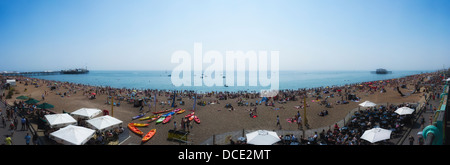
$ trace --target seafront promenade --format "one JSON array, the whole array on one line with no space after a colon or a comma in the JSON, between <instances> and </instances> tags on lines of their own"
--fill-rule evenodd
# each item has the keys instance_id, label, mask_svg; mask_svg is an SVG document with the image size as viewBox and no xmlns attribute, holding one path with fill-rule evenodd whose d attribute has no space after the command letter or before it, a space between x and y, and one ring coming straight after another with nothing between
<instances>
[{"instance_id":1,"label":"seafront promenade","mask_svg":"<svg viewBox=\"0 0 450 165\"><path fill-rule=\"evenodd\" d=\"M10 126L11 122L13 122L13 120L8 120L6 116L6 108L4 102L0 102L0 108L2 116L5 118L5 125L1 120L0 127L0 132L1 140L0 144L3 145L5 144L5 139L12 134L11 138L12 140L12 144L15 145L26 145L26 142L25 137L28 133L31 138L30 143L28 144L32 145L34 144L32 138L33 140L33 134L31 130L31 129L26 126L24 131L20 128L22 128L21 117L17 115L17 121L16 129L11 131ZM0 93L2 93L1 91L0 89ZM17 113L15 113L16 117ZM39 139L38 142L39 144Z\"/></svg>"}]
</instances>

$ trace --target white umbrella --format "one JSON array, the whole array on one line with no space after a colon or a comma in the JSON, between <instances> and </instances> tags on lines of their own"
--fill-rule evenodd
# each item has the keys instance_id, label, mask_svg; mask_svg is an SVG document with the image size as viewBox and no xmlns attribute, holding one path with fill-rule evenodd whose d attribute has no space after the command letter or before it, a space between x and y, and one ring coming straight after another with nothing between
<instances>
[{"instance_id":1,"label":"white umbrella","mask_svg":"<svg viewBox=\"0 0 450 165\"><path fill-rule=\"evenodd\" d=\"M400 115L405 115L412 114L415 110L408 107L403 107L399 108L394 112Z\"/></svg>"},{"instance_id":2,"label":"white umbrella","mask_svg":"<svg viewBox=\"0 0 450 165\"><path fill-rule=\"evenodd\" d=\"M376 104L372 102L368 101L366 101L364 102L359 104L360 106L365 107L372 107L376 106Z\"/></svg>"},{"instance_id":3,"label":"white umbrella","mask_svg":"<svg viewBox=\"0 0 450 165\"><path fill-rule=\"evenodd\" d=\"M50 138L56 141L56 142L68 145L82 145L86 143L93 136L95 132L96 131L88 128L77 126L69 125L57 131L50 133Z\"/></svg>"},{"instance_id":4,"label":"white umbrella","mask_svg":"<svg viewBox=\"0 0 450 165\"><path fill-rule=\"evenodd\" d=\"M102 131L112 129L120 126L123 122L120 120L116 118L112 117L108 115L104 116L103 116L91 119L86 121L88 124L97 130Z\"/></svg>"},{"instance_id":5,"label":"white umbrella","mask_svg":"<svg viewBox=\"0 0 450 165\"><path fill-rule=\"evenodd\" d=\"M391 130L387 130L382 128L372 128L374 129L366 130L361 137L361 139L364 139L372 143L373 143L384 140L389 139L392 132Z\"/></svg>"},{"instance_id":6,"label":"white umbrella","mask_svg":"<svg viewBox=\"0 0 450 165\"><path fill-rule=\"evenodd\" d=\"M90 119L98 115L102 112L100 109L90 108L83 108L79 109L71 113L71 115L79 116L83 118L87 118Z\"/></svg>"},{"instance_id":7,"label":"white umbrella","mask_svg":"<svg viewBox=\"0 0 450 165\"><path fill-rule=\"evenodd\" d=\"M246 134L248 144L261 145L271 145L281 140L278 136L276 132L269 131L265 130L259 130L257 131L256 131Z\"/></svg>"},{"instance_id":8,"label":"white umbrella","mask_svg":"<svg viewBox=\"0 0 450 165\"><path fill-rule=\"evenodd\" d=\"M51 128L55 128L62 127L69 125L73 125L77 123L77 121L71 116L67 114L53 114L49 115L45 115L46 120L47 120L50 125Z\"/></svg>"}]
</instances>

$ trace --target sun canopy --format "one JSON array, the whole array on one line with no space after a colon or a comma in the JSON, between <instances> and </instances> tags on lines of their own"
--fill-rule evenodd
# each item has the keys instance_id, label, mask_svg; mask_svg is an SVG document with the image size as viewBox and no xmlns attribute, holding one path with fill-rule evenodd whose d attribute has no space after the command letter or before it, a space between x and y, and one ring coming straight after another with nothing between
<instances>
[{"instance_id":1,"label":"sun canopy","mask_svg":"<svg viewBox=\"0 0 450 165\"><path fill-rule=\"evenodd\" d=\"M372 102L368 101L366 101L364 102L359 104L360 106L365 107L372 107L376 106L376 104Z\"/></svg>"},{"instance_id":2,"label":"sun canopy","mask_svg":"<svg viewBox=\"0 0 450 165\"><path fill-rule=\"evenodd\" d=\"M90 119L98 115L102 112L100 109L90 108L83 108L79 109L71 113L72 116L78 116L82 118L85 118Z\"/></svg>"},{"instance_id":3,"label":"sun canopy","mask_svg":"<svg viewBox=\"0 0 450 165\"><path fill-rule=\"evenodd\" d=\"M71 116L67 114L52 114L50 115L45 115L46 120L47 120L50 125L51 128L60 128L69 125L73 125L77 123L77 121Z\"/></svg>"},{"instance_id":4,"label":"sun canopy","mask_svg":"<svg viewBox=\"0 0 450 165\"><path fill-rule=\"evenodd\" d=\"M387 130L382 128L372 128L374 129L366 130L360 138L368 141L372 143L373 143L384 140L389 139L392 132L391 130Z\"/></svg>"},{"instance_id":5,"label":"sun canopy","mask_svg":"<svg viewBox=\"0 0 450 165\"><path fill-rule=\"evenodd\" d=\"M400 115L407 115L412 114L415 110L408 107L403 107L399 108L394 112Z\"/></svg>"},{"instance_id":6,"label":"sun canopy","mask_svg":"<svg viewBox=\"0 0 450 165\"><path fill-rule=\"evenodd\" d=\"M122 125L123 122L122 121L108 115L105 116L103 116L91 119L86 121L89 126L90 124L91 128L93 128L100 131L110 130L111 129L116 128Z\"/></svg>"},{"instance_id":7,"label":"sun canopy","mask_svg":"<svg viewBox=\"0 0 450 165\"><path fill-rule=\"evenodd\" d=\"M47 103L44 103L37 105L37 108L45 109L49 109L54 108L54 105Z\"/></svg>"},{"instance_id":8,"label":"sun canopy","mask_svg":"<svg viewBox=\"0 0 450 165\"><path fill-rule=\"evenodd\" d=\"M41 102L32 98L31 98L26 101L24 102L27 104L35 104L39 102Z\"/></svg>"},{"instance_id":9,"label":"sun canopy","mask_svg":"<svg viewBox=\"0 0 450 165\"><path fill-rule=\"evenodd\" d=\"M56 142L68 145L82 145L86 143L89 139L93 137L95 130L90 129L88 128L77 126L70 125L52 133L50 133L50 138L56 141Z\"/></svg>"},{"instance_id":10,"label":"sun canopy","mask_svg":"<svg viewBox=\"0 0 450 165\"><path fill-rule=\"evenodd\" d=\"M257 131L256 131L246 134L248 144L261 145L271 145L281 140L278 136L276 132L269 131L265 130L259 130Z\"/></svg>"},{"instance_id":11,"label":"sun canopy","mask_svg":"<svg viewBox=\"0 0 450 165\"><path fill-rule=\"evenodd\" d=\"M29 98L29 97L22 95L18 97L15 98L17 99L24 100L28 100Z\"/></svg>"}]
</instances>

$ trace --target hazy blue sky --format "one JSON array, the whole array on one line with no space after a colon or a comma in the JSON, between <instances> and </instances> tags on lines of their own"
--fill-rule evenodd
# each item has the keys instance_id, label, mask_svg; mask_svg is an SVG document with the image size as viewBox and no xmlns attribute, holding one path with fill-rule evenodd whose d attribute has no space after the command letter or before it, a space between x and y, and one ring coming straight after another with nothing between
<instances>
[{"instance_id":1,"label":"hazy blue sky","mask_svg":"<svg viewBox=\"0 0 450 165\"><path fill-rule=\"evenodd\" d=\"M10 71L59 70L86 66L92 70L171 70L179 64L171 64L171 55L177 50L185 50L193 54L194 42L202 42L204 51L217 50L225 54L225 50L240 50L244 51L275 50L280 51L280 70L372 70L381 67L391 70L432 70L450 66L450 0L293 0L240 0L193 0L189 1L175 0L142 1L108 0L0 0L0 71L6 70ZM204 68L210 65L204 64Z\"/></svg>"}]
</instances>

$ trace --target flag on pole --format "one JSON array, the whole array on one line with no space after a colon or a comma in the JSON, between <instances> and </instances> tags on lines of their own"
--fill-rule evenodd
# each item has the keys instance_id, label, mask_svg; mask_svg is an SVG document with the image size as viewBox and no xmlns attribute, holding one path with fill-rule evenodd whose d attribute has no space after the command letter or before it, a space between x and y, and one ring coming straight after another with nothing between
<instances>
[{"instance_id":1,"label":"flag on pole","mask_svg":"<svg viewBox=\"0 0 450 165\"><path fill-rule=\"evenodd\" d=\"M174 107L175 105L175 98L176 94L174 89L173 95L173 99L171 107Z\"/></svg>"}]
</instances>

